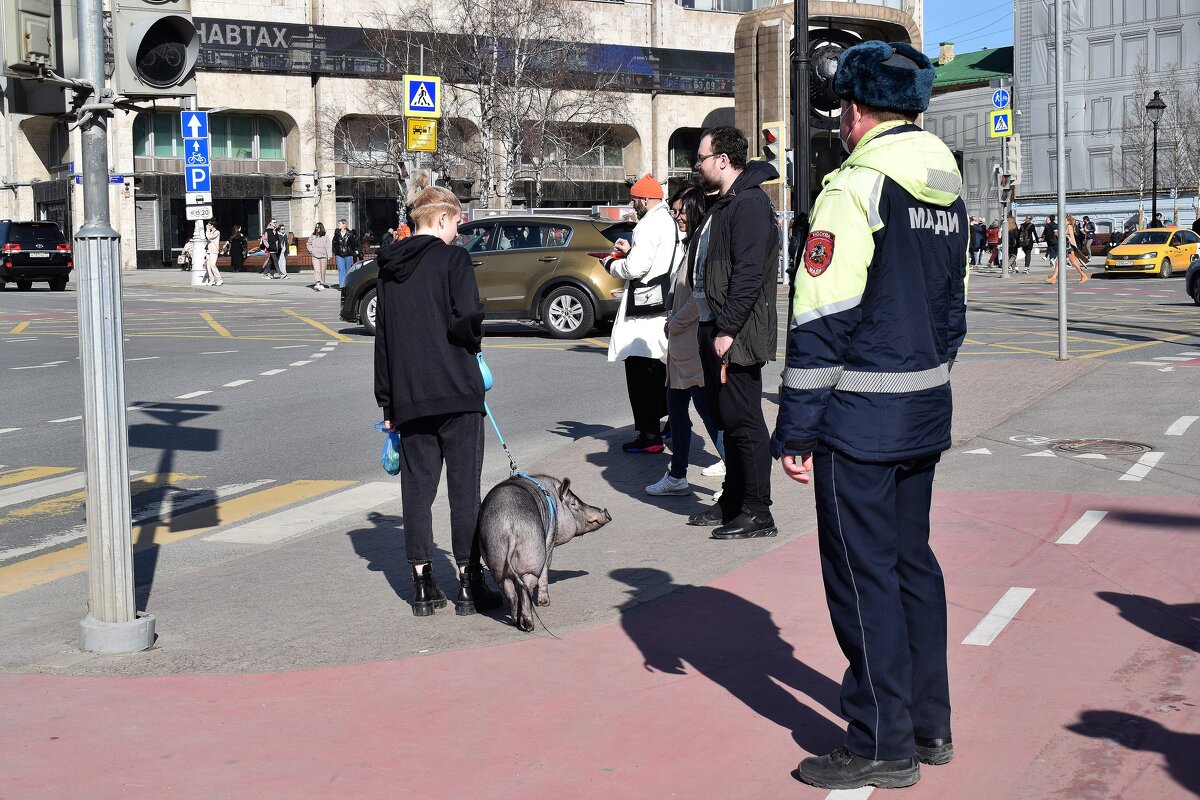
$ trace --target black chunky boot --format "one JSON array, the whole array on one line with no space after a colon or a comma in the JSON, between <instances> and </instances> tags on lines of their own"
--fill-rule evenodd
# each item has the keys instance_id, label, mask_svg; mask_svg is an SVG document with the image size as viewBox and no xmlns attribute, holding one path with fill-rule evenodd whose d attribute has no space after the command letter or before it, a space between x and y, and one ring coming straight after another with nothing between
<instances>
[{"instance_id":1,"label":"black chunky boot","mask_svg":"<svg viewBox=\"0 0 1200 800\"><path fill-rule=\"evenodd\" d=\"M460 576L460 589L456 604L456 614L462 616L472 615L479 611L486 611L498 608L502 605L503 599L499 592L494 591L487 586L481 565L473 565L463 569Z\"/></svg>"},{"instance_id":2,"label":"black chunky boot","mask_svg":"<svg viewBox=\"0 0 1200 800\"><path fill-rule=\"evenodd\" d=\"M433 580L431 564L427 563L412 565L414 593L412 604L412 611L415 616L429 616L433 614L436 602L436 585Z\"/></svg>"}]
</instances>

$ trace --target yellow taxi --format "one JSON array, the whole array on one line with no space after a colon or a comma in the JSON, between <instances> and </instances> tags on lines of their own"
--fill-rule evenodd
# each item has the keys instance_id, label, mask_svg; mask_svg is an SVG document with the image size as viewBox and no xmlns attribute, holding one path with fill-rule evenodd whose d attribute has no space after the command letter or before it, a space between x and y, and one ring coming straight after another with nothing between
<instances>
[{"instance_id":1,"label":"yellow taxi","mask_svg":"<svg viewBox=\"0 0 1200 800\"><path fill-rule=\"evenodd\" d=\"M1192 261L1199 257L1200 236L1190 230L1174 227L1162 227L1136 231L1118 245L1111 249L1105 261L1105 274L1149 274L1169 278L1178 271L1186 271Z\"/></svg>"}]
</instances>

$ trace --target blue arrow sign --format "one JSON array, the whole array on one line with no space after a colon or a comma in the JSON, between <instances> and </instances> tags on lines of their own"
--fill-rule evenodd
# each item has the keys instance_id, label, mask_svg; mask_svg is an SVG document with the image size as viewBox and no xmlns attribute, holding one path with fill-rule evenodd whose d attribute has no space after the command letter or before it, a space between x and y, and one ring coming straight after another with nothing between
<instances>
[{"instance_id":1,"label":"blue arrow sign","mask_svg":"<svg viewBox=\"0 0 1200 800\"><path fill-rule=\"evenodd\" d=\"M184 153L185 166L209 166L209 139L185 140Z\"/></svg>"},{"instance_id":2,"label":"blue arrow sign","mask_svg":"<svg viewBox=\"0 0 1200 800\"><path fill-rule=\"evenodd\" d=\"M181 116L181 127L182 135L185 140L192 139L205 139L209 138L208 125L208 112L196 111L182 111Z\"/></svg>"},{"instance_id":3,"label":"blue arrow sign","mask_svg":"<svg viewBox=\"0 0 1200 800\"><path fill-rule=\"evenodd\" d=\"M211 179L210 168L207 166L191 166L189 165L184 167L185 187L186 193L207 192L211 192Z\"/></svg>"},{"instance_id":4,"label":"blue arrow sign","mask_svg":"<svg viewBox=\"0 0 1200 800\"><path fill-rule=\"evenodd\" d=\"M1010 93L1005 89L998 89L992 96L992 102L995 108L999 109L1003 109L1009 105L1010 101Z\"/></svg>"}]
</instances>

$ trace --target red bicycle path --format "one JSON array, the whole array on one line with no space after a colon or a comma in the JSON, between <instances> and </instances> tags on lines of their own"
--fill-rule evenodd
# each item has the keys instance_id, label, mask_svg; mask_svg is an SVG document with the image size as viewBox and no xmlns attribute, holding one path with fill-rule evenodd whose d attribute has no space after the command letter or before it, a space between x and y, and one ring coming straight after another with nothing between
<instances>
[{"instance_id":1,"label":"red bicycle path","mask_svg":"<svg viewBox=\"0 0 1200 800\"><path fill-rule=\"evenodd\" d=\"M683 586L656 601L631 604L616 622L493 646L389 661L284 673L109 678L0 674L0 798L326 798L423 797L705 798L866 797L869 793L832 793L797 784L788 773L805 754L830 750L841 742L836 695L845 663L831 633L821 585L816 537L808 534L703 586ZM957 758L947 766L922 768L922 781L899 796L918 798L1184 798L1200 793L1200 716L1197 712L1200 639L1200 499L954 490L935 492L934 543L948 581L951 685ZM1017 615L988 647L959 644L1011 586L1035 590ZM1087 509L1109 512L1079 545L1054 543Z\"/></svg>"}]
</instances>

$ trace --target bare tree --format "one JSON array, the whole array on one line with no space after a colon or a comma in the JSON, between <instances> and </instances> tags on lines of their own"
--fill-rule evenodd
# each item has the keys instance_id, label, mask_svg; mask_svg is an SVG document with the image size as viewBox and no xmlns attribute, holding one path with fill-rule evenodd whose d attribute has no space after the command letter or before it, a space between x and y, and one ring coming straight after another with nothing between
<instances>
[{"instance_id":1,"label":"bare tree","mask_svg":"<svg viewBox=\"0 0 1200 800\"><path fill-rule=\"evenodd\" d=\"M1148 191L1148 182L1152 168L1151 125L1145 108L1150 96L1150 75L1144 50L1139 53L1134 66L1133 94L1124 110L1120 135L1121 154L1119 160L1110 159L1110 170L1122 187L1136 191L1140 210Z\"/></svg>"},{"instance_id":2,"label":"bare tree","mask_svg":"<svg viewBox=\"0 0 1200 800\"><path fill-rule=\"evenodd\" d=\"M1196 97L1195 87L1200 66L1187 71L1171 64L1167 69L1164 95L1168 106L1161 120L1159 133L1160 173L1163 185L1172 189L1173 208L1172 220L1177 223L1179 219L1179 200L1181 192L1197 184L1200 179L1200 149L1196 141L1196 131L1200 129L1200 101Z\"/></svg>"}]
</instances>

